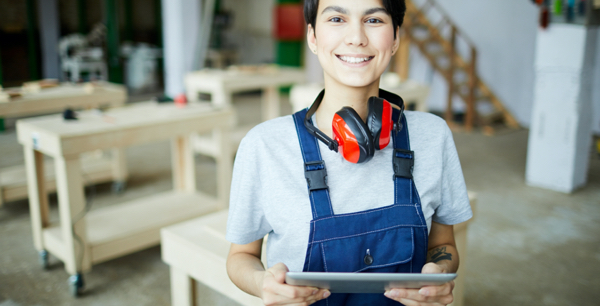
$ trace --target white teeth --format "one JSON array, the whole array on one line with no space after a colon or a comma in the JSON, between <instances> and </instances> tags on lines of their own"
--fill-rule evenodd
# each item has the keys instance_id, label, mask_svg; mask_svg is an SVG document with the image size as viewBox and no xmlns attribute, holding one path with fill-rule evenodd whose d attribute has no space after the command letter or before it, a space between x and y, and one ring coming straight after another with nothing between
<instances>
[{"instance_id":1,"label":"white teeth","mask_svg":"<svg viewBox=\"0 0 600 306\"><path fill-rule=\"evenodd\" d=\"M355 64L357 63L361 63L370 60L372 57L361 58L344 56L339 56L340 59L346 62Z\"/></svg>"}]
</instances>

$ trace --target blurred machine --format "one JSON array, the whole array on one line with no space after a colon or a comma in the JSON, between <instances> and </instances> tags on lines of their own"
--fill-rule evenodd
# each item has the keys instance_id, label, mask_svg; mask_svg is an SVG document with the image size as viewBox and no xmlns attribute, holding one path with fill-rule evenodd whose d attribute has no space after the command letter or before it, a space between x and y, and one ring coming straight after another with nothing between
<instances>
[{"instance_id":1,"label":"blurred machine","mask_svg":"<svg viewBox=\"0 0 600 306\"><path fill-rule=\"evenodd\" d=\"M61 60L61 68L65 80L69 80L73 82L78 82L84 80L88 81L103 80L107 80L107 66L102 45L104 41L106 33L106 27L102 24L97 24L88 35L76 34L71 34L60 39L59 46L59 53Z\"/></svg>"}]
</instances>

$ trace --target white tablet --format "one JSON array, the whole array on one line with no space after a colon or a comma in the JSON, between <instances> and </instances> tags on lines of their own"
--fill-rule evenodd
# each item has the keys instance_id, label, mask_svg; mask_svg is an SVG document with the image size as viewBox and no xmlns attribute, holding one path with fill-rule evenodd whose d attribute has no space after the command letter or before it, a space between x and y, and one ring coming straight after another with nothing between
<instances>
[{"instance_id":1,"label":"white tablet","mask_svg":"<svg viewBox=\"0 0 600 306\"><path fill-rule=\"evenodd\" d=\"M312 272L288 272L286 275L286 283L291 285L302 286L307 286L328 289L333 293L384 293L387 289L398 288L420 288L424 286L437 285L441 285L456 278L457 274L432 274L410 273L334 273Z\"/></svg>"}]
</instances>

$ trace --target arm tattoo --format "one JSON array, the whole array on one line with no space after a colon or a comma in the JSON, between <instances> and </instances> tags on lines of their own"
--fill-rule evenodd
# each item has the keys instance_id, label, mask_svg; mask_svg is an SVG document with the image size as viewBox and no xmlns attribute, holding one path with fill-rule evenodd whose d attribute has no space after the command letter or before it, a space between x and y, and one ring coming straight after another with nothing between
<instances>
[{"instance_id":1,"label":"arm tattoo","mask_svg":"<svg viewBox=\"0 0 600 306\"><path fill-rule=\"evenodd\" d=\"M452 254L447 252L446 251L446 247L441 247L435 249L428 252L429 261L435 263L437 263L443 260L447 260L451 261L452 259Z\"/></svg>"}]
</instances>

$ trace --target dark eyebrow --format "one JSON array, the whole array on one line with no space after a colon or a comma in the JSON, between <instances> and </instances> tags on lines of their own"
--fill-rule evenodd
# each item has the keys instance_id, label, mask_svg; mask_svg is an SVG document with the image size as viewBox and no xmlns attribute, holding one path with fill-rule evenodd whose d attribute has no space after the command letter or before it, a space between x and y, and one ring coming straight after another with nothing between
<instances>
[{"instance_id":1,"label":"dark eyebrow","mask_svg":"<svg viewBox=\"0 0 600 306\"><path fill-rule=\"evenodd\" d=\"M344 8L337 6L329 6L323 10L322 13L323 14L329 11L334 11L343 14L348 14L348 11Z\"/></svg>"},{"instance_id":2,"label":"dark eyebrow","mask_svg":"<svg viewBox=\"0 0 600 306\"><path fill-rule=\"evenodd\" d=\"M338 6L329 6L322 11L322 15L323 14L329 11L334 11L343 14L348 14L348 12L345 8ZM374 7L376 8L372 8L365 11L364 15L369 15L377 13L380 13L389 14L385 8L381 7Z\"/></svg>"},{"instance_id":3,"label":"dark eyebrow","mask_svg":"<svg viewBox=\"0 0 600 306\"><path fill-rule=\"evenodd\" d=\"M367 9L369 10L365 11L364 15L370 15L376 13L383 13L387 15L389 15L388 11L385 8L381 7L374 7L376 8Z\"/></svg>"}]
</instances>

